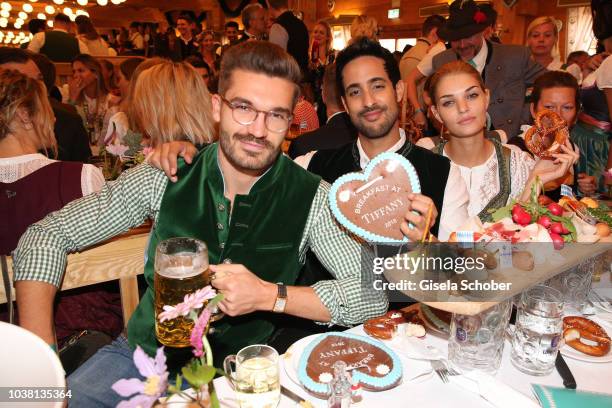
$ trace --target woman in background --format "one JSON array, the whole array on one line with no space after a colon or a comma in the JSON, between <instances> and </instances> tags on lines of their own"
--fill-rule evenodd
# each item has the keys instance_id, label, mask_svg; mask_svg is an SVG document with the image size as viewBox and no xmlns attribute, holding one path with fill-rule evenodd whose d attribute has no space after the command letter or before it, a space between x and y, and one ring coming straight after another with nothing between
<instances>
[{"instance_id":1,"label":"woman in background","mask_svg":"<svg viewBox=\"0 0 612 408\"><path fill-rule=\"evenodd\" d=\"M15 247L20 236L29 225L41 219L47 214L60 208L72 200L99 190L103 186L104 181L101 171L94 166L77 162L58 162L38 152L44 151L54 157L58 151L53 129L55 118L47 96L46 88L41 81L34 80L14 70L0 71L0 150L0 186L6 193L0 194L1 207L6 213L0 215L3 220L0 237L0 253L9 254Z\"/></svg>"},{"instance_id":2,"label":"woman in background","mask_svg":"<svg viewBox=\"0 0 612 408\"><path fill-rule=\"evenodd\" d=\"M118 111L119 98L111 94L104 79L101 65L96 59L89 55L85 54L80 54L72 61L73 75L68 84L69 95L68 99L68 103L75 105L84 122L85 127L89 134L91 144L101 146L104 144L104 136L107 132L108 123L111 116Z\"/></svg>"},{"instance_id":3,"label":"woman in background","mask_svg":"<svg viewBox=\"0 0 612 408\"><path fill-rule=\"evenodd\" d=\"M211 31L207 31L201 34L201 51L202 57L212 71L213 77L217 77L220 62L220 58L216 53L216 45L214 39L214 33Z\"/></svg>"},{"instance_id":4,"label":"woman in background","mask_svg":"<svg viewBox=\"0 0 612 408\"><path fill-rule=\"evenodd\" d=\"M582 83L580 91L580 98L583 108L578 117L578 121L571 133L572 141L577 144L581 152L580 160L577 166L578 173L584 173L597 177L599 191L606 191L603 175L608 168L610 141L612 137L612 64L612 26L612 2L603 0L593 0L592 4L593 20L593 30L595 37L599 40L608 56L603 61L597 69L585 77Z\"/></svg>"},{"instance_id":5,"label":"woman in background","mask_svg":"<svg viewBox=\"0 0 612 408\"><path fill-rule=\"evenodd\" d=\"M581 69L577 64L573 64L564 69L564 65L560 58L558 42L559 42L559 27L556 19L549 16L542 16L533 20L529 25L527 29L527 45L530 49L534 60L544 67L551 71L562 70L566 70L575 77L577 81L581 81Z\"/></svg>"},{"instance_id":6,"label":"woman in background","mask_svg":"<svg viewBox=\"0 0 612 408\"><path fill-rule=\"evenodd\" d=\"M378 41L379 29L378 24L375 18L369 16L363 15L358 15L353 21L350 28L351 38L349 44L353 42L356 38L364 36L373 40Z\"/></svg>"},{"instance_id":7,"label":"woman in background","mask_svg":"<svg viewBox=\"0 0 612 408\"><path fill-rule=\"evenodd\" d=\"M335 59L335 52L333 49L333 44L332 31L331 27L327 22L320 20L315 25L312 31L312 39L309 56L310 54L309 68L313 86L314 102L316 109L319 123L325 123L327 119L326 114L326 108L322 98L322 83L326 65L333 63Z\"/></svg>"},{"instance_id":8,"label":"woman in background","mask_svg":"<svg viewBox=\"0 0 612 408\"><path fill-rule=\"evenodd\" d=\"M555 161L545 160L535 161L526 153L517 148L511 148L502 144L498 138L490 137L490 132L486 131L486 114L489 101L489 94L478 71L469 64L462 61L454 61L443 66L432 76L430 87L430 95L433 101L432 112L447 130L448 141L444 140L433 150L449 158L453 164L458 166L465 181L470 195L468 210L469 216L477 216L484 221L491 219L489 210L505 206L513 199L524 201L529 198L533 185L538 191L541 184L536 182L537 177L542 184L554 180L564 175L578 158L578 154L572 150L569 141L562 147L562 153L553 155Z\"/></svg>"}]
</instances>

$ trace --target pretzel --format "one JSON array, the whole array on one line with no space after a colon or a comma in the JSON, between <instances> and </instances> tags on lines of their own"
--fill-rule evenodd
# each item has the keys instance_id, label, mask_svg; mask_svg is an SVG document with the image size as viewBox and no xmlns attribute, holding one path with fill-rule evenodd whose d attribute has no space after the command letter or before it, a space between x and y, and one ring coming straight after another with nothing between
<instances>
[{"instance_id":1,"label":"pretzel","mask_svg":"<svg viewBox=\"0 0 612 408\"><path fill-rule=\"evenodd\" d=\"M385 315L367 320L364 324L364 331L369 335L376 338L387 340L393 338L397 331L398 325L411 322L422 323L418 318L415 319L414 313L399 311L389 311Z\"/></svg>"},{"instance_id":2,"label":"pretzel","mask_svg":"<svg viewBox=\"0 0 612 408\"><path fill-rule=\"evenodd\" d=\"M543 159L552 159L552 155L560 151L562 145L565 143L569 136L567 124L557 113L549 110L542 110L535 115L535 124L525 133L525 143L529 151L535 155Z\"/></svg>"},{"instance_id":3,"label":"pretzel","mask_svg":"<svg viewBox=\"0 0 612 408\"><path fill-rule=\"evenodd\" d=\"M564 329L563 336L567 345L585 354L598 357L606 355L609 352L611 339L603 328L596 323L583 317L575 316L568 316L563 319L563 325ZM586 339L597 344L595 345L585 344L581 339Z\"/></svg>"}]
</instances>

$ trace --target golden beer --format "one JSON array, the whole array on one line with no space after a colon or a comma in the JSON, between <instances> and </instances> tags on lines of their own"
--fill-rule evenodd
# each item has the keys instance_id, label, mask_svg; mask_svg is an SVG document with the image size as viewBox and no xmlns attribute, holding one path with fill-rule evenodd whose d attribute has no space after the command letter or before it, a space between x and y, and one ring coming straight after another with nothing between
<instances>
[{"instance_id":1,"label":"golden beer","mask_svg":"<svg viewBox=\"0 0 612 408\"><path fill-rule=\"evenodd\" d=\"M156 337L163 345L171 347L189 347L191 331L195 323L187 316L182 316L162 322L159 321L159 315L163 310L163 305L174 306L179 303L183 302L185 295L190 294L210 284L210 272L208 266L208 254L206 246L203 242L189 238L172 238L159 244L156 251L154 285L156 326L155 324Z\"/></svg>"}]
</instances>

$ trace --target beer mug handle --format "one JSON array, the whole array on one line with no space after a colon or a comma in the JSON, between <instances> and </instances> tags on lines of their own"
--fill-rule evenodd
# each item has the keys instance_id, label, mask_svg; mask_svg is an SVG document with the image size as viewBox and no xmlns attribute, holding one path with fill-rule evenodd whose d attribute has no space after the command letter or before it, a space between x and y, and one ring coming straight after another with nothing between
<instances>
[{"instance_id":1,"label":"beer mug handle","mask_svg":"<svg viewBox=\"0 0 612 408\"><path fill-rule=\"evenodd\" d=\"M230 381L231 385L235 388L235 383L234 385L235 378L235 374L231 367L233 362L234 367L236 364L236 355L230 355L225 358L223 363L224 371L226 375Z\"/></svg>"}]
</instances>

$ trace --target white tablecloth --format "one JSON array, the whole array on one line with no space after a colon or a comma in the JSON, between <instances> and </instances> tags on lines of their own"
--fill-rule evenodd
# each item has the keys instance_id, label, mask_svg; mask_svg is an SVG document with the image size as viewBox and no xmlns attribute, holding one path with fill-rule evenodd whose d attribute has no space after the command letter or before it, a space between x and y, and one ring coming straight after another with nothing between
<instances>
[{"instance_id":1,"label":"white tablecloth","mask_svg":"<svg viewBox=\"0 0 612 408\"><path fill-rule=\"evenodd\" d=\"M358 408L424 407L492 407L489 403L477 395L450 383L445 384L434 374L411 381L406 380L430 369L429 363L424 361L402 358L404 369L402 384L393 389L378 393L364 392L362 401L353 405ZM591 391L607 393L611 393L612 363L589 363L566 358L565 359L576 380L579 390ZM510 344L506 340L501 367L496 375L497 379L535 400L531 390L531 383L563 387L562 379L555 369L549 376L538 377L523 374L514 367L510 361ZM326 407L326 401L311 396L287 376L284 367L285 359L281 358L281 384L308 401L316 407ZM224 407L239 407L230 387L225 378L218 378L214 383ZM423 341L446 353L448 341L428 333ZM295 403L283 395L279 408L296 407ZM365 335L361 326L349 329L349 332Z\"/></svg>"}]
</instances>

